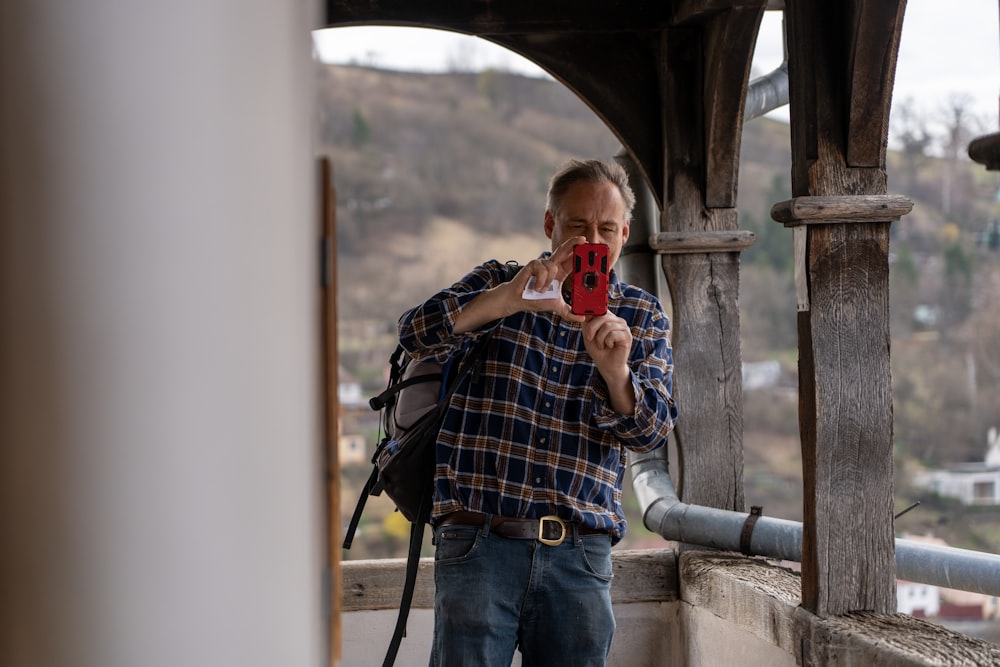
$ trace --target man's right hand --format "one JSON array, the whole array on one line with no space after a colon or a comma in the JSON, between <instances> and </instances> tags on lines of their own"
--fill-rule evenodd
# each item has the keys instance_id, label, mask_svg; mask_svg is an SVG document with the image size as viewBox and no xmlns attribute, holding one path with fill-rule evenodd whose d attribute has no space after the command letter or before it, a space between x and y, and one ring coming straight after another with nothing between
<instances>
[{"instance_id":1,"label":"man's right hand","mask_svg":"<svg viewBox=\"0 0 1000 667\"><path fill-rule=\"evenodd\" d=\"M552 312L568 320L583 323L587 318L572 313L570 305L565 302L560 293L555 299L524 299L523 293L530 279L534 277L536 285L547 286L556 280L561 286L572 270L573 248L580 243L587 242L584 236L569 238L547 257L533 259L524 266L512 280L485 291L464 307L455 322L454 333L463 333L477 329L492 321L523 311Z\"/></svg>"},{"instance_id":2,"label":"man's right hand","mask_svg":"<svg viewBox=\"0 0 1000 667\"><path fill-rule=\"evenodd\" d=\"M543 290L554 282L561 287L572 271L573 257L573 250L576 245L586 242L586 238L581 236L568 239L547 257L530 260L511 281L494 289L500 290L506 288L504 298L511 310L507 314L523 311L552 312L572 321L581 322L585 321L585 316L572 314L570 305L562 298L562 289L558 290L555 297L548 299L537 299L525 298L523 294L529 282L534 278L534 284Z\"/></svg>"}]
</instances>

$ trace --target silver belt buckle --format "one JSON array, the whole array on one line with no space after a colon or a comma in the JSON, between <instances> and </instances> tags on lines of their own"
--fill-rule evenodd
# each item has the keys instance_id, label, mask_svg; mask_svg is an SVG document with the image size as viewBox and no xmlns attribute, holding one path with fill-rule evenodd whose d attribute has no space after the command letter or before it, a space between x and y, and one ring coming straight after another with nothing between
<instances>
[{"instance_id":1,"label":"silver belt buckle","mask_svg":"<svg viewBox=\"0 0 1000 667\"><path fill-rule=\"evenodd\" d=\"M539 519L538 530L538 541L549 546L557 546L564 542L567 533L567 527L564 521L556 515L547 515ZM559 537L554 539L548 539L544 537L544 524L548 521L558 523L561 529L561 533Z\"/></svg>"}]
</instances>

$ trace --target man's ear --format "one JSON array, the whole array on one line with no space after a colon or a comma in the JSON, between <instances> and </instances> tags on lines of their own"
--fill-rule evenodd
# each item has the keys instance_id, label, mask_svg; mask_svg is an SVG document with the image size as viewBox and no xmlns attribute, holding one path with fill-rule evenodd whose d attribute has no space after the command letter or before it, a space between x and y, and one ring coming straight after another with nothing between
<instances>
[{"instance_id":1,"label":"man's ear","mask_svg":"<svg viewBox=\"0 0 1000 667\"><path fill-rule=\"evenodd\" d=\"M555 220L553 214L547 209L544 216L544 229L546 237L550 239L552 238L555 224Z\"/></svg>"},{"instance_id":2,"label":"man's ear","mask_svg":"<svg viewBox=\"0 0 1000 667\"><path fill-rule=\"evenodd\" d=\"M630 220L626 220L623 229L622 233L623 237L623 246L627 241L629 237L630 231Z\"/></svg>"}]
</instances>

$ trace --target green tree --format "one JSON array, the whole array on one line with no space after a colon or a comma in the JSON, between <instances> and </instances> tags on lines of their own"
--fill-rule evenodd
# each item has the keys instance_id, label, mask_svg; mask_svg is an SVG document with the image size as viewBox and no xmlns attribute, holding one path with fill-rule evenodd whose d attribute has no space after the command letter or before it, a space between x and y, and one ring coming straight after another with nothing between
<instances>
[{"instance_id":1,"label":"green tree","mask_svg":"<svg viewBox=\"0 0 1000 667\"><path fill-rule=\"evenodd\" d=\"M890 323L892 334L896 336L904 336L912 333L913 323L913 314L919 302L919 270L910 245L901 245L893 255L890 266Z\"/></svg>"},{"instance_id":2,"label":"green tree","mask_svg":"<svg viewBox=\"0 0 1000 667\"><path fill-rule=\"evenodd\" d=\"M963 250L959 242L955 241L946 246L943 253L944 263L944 287L945 293L942 302L942 312L945 326L957 324L965 320L971 312L972 282L973 270L971 258Z\"/></svg>"},{"instance_id":3,"label":"green tree","mask_svg":"<svg viewBox=\"0 0 1000 667\"><path fill-rule=\"evenodd\" d=\"M771 186L764 199L768 204L768 209L758 216L751 213L742 214L743 227L754 232L756 239L754 244L743 253L742 262L766 266L778 272L792 276L794 264L792 232L771 219L770 206L777 202L788 199L790 195L787 179L779 174L775 174L772 179Z\"/></svg>"},{"instance_id":4,"label":"green tree","mask_svg":"<svg viewBox=\"0 0 1000 667\"><path fill-rule=\"evenodd\" d=\"M913 98L907 98L899 108L895 116L895 131L896 139L900 143L905 164L905 186L908 192L916 191L918 184L918 171L926 160L927 152L933 141L933 136L928 127L927 119L917 111Z\"/></svg>"},{"instance_id":5,"label":"green tree","mask_svg":"<svg viewBox=\"0 0 1000 667\"><path fill-rule=\"evenodd\" d=\"M371 141L372 135L372 128L359 109L355 108L352 118L351 141L352 145L356 148L360 148L366 145Z\"/></svg>"}]
</instances>

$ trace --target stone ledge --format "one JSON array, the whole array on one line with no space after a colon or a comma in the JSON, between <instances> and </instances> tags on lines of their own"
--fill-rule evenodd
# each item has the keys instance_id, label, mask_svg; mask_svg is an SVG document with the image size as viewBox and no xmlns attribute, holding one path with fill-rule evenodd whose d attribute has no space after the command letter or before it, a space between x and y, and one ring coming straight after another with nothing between
<instances>
[{"instance_id":1,"label":"stone ledge","mask_svg":"<svg viewBox=\"0 0 1000 667\"><path fill-rule=\"evenodd\" d=\"M797 573L762 560L718 552L686 552L680 556L679 570L681 602L709 612L786 651L800 665L839 667L866 665L895 666L1000 665L1000 646L986 642L904 614L880 614L857 612L842 616L820 618L800 606L800 579Z\"/></svg>"}]
</instances>

